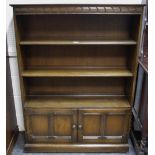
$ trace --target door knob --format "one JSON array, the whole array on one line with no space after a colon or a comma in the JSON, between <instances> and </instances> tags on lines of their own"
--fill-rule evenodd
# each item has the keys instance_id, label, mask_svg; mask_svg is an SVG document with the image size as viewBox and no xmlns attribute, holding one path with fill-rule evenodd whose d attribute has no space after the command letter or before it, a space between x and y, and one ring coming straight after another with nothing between
<instances>
[{"instance_id":1,"label":"door knob","mask_svg":"<svg viewBox=\"0 0 155 155\"><path fill-rule=\"evenodd\" d=\"M82 129L82 125L79 125L78 128L81 129Z\"/></svg>"},{"instance_id":2,"label":"door knob","mask_svg":"<svg viewBox=\"0 0 155 155\"><path fill-rule=\"evenodd\" d=\"M76 127L75 123L74 125L73 123L72 128L75 129Z\"/></svg>"}]
</instances>

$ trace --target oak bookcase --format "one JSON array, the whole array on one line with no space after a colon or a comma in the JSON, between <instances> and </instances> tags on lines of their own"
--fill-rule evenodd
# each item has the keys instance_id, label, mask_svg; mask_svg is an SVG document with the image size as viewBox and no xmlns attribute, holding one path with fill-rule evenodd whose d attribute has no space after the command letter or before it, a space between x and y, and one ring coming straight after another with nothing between
<instances>
[{"instance_id":1,"label":"oak bookcase","mask_svg":"<svg viewBox=\"0 0 155 155\"><path fill-rule=\"evenodd\" d=\"M137 61L140 43L144 6L142 5L84 5L13 5L14 11L14 19L16 36L17 52L19 68L25 126L25 152L124 152L128 151L128 138L130 129L131 113L131 108L133 103L135 88L137 69Z\"/></svg>"}]
</instances>

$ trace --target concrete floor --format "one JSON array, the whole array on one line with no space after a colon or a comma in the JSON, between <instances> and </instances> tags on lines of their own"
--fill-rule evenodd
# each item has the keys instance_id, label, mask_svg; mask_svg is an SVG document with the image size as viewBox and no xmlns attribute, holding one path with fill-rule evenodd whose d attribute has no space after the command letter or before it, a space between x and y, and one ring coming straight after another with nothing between
<instances>
[{"instance_id":1,"label":"concrete floor","mask_svg":"<svg viewBox=\"0 0 155 155\"><path fill-rule=\"evenodd\" d=\"M24 143L24 139L22 134L19 134L17 141L13 150L12 155L136 155L136 154L130 140L129 141L130 146L129 148L129 152L125 153L24 153L23 150Z\"/></svg>"}]
</instances>

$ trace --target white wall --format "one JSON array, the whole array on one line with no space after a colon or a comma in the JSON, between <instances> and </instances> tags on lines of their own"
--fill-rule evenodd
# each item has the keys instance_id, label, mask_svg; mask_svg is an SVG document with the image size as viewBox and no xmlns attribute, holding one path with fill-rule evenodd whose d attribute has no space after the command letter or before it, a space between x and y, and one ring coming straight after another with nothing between
<instances>
[{"instance_id":1,"label":"white wall","mask_svg":"<svg viewBox=\"0 0 155 155\"><path fill-rule=\"evenodd\" d=\"M21 98L21 95L19 81L18 67L17 62L16 48L15 37L14 30L13 15L13 11L12 7L9 6L9 1L7 1L7 7L6 5L7 15L6 25L7 35L8 49L8 53L10 65L11 75L10 74L12 81L13 91L15 107L17 120L17 124L19 128L20 131L24 131L23 114Z\"/></svg>"},{"instance_id":2,"label":"white wall","mask_svg":"<svg viewBox=\"0 0 155 155\"><path fill-rule=\"evenodd\" d=\"M19 77L17 61L16 49L15 38L14 30L13 15L13 10L11 6L8 5L11 4L35 4L33 3L37 4L41 3L46 4L50 4L54 3L61 4L59 3L65 4L69 3L74 4L72 3L76 4L80 3L81 4L104 4L139 4L145 1L143 0L17 0L11 1L13 0L7 0L6 4L7 16L7 22L6 24L7 28L7 33L8 51L9 59L11 71L11 77L13 86L14 100L16 113L18 128L19 126L19 131L24 131L23 114L21 98L21 95L19 81Z\"/></svg>"},{"instance_id":3,"label":"white wall","mask_svg":"<svg viewBox=\"0 0 155 155\"><path fill-rule=\"evenodd\" d=\"M12 4L140 4L145 2L145 0L14 0L9 2Z\"/></svg>"}]
</instances>

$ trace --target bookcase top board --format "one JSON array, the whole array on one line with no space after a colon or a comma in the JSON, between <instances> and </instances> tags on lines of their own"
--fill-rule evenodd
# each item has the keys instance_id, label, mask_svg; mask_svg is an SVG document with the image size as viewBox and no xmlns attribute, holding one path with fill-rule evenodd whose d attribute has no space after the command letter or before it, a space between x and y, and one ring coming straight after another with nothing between
<instances>
[{"instance_id":1,"label":"bookcase top board","mask_svg":"<svg viewBox=\"0 0 155 155\"><path fill-rule=\"evenodd\" d=\"M97 5L99 4L93 5L88 5L84 4L78 5L69 4L71 5L66 4L68 5L13 5L15 14L19 15L26 14L24 15L39 14L142 14L143 12L143 6L145 5L101 5L103 4Z\"/></svg>"}]
</instances>

